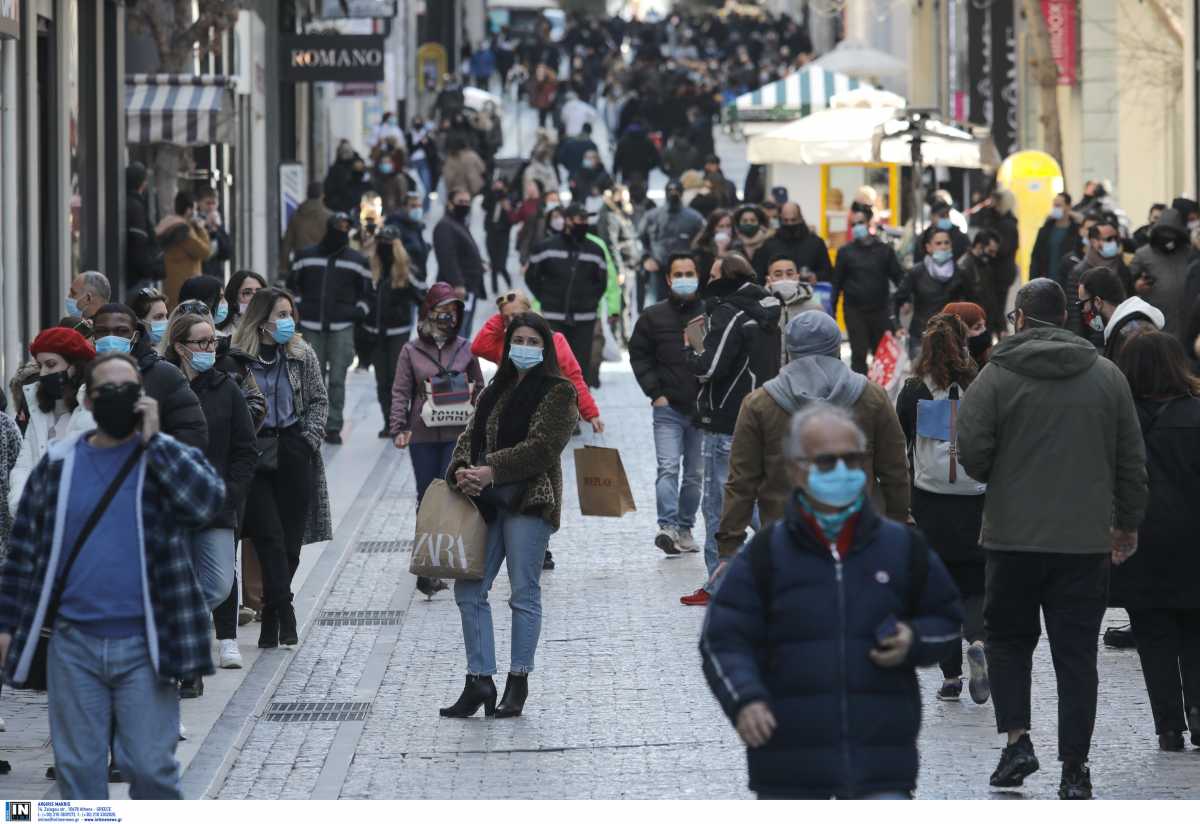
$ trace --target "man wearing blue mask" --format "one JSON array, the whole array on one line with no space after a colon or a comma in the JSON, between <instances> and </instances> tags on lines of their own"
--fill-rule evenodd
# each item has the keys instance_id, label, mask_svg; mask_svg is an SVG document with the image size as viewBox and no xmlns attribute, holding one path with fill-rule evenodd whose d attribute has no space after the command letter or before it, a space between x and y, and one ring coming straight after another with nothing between
<instances>
[{"instance_id":1,"label":"man wearing blue mask","mask_svg":"<svg viewBox=\"0 0 1200 824\"><path fill-rule=\"evenodd\" d=\"M703 314L703 305L699 297L699 277L695 261L689 254L677 253L669 257L667 278L669 298L649 307L639 316L629 341L630 365L643 392L650 399L657 466L655 486L658 529L654 544L669 555L699 551L692 533L702 493L703 469L701 449L703 435L694 420L699 383L689 364L681 341L688 323Z\"/></svg>"},{"instance_id":2,"label":"man wearing blue mask","mask_svg":"<svg viewBox=\"0 0 1200 824\"><path fill-rule=\"evenodd\" d=\"M76 276L71 283L64 307L67 316L80 318L85 321L91 321L101 307L108 303L111 296L111 286L105 275L96 271L85 271ZM76 329L83 334L87 334L81 329Z\"/></svg>"},{"instance_id":3,"label":"man wearing blue mask","mask_svg":"<svg viewBox=\"0 0 1200 824\"><path fill-rule=\"evenodd\" d=\"M762 799L911 799L918 773L917 741L921 714L915 667L930 666L960 641L961 603L948 572L917 531L877 514L867 490L868 439L849 410L814 400L792 417L786 446L792 495L784 518L761 530L730 562L709 608L699 644L704 672L711 689L747 747L749 786Z\"/></svg>"},{"instance_id":4,"label":"man wearing blue mask","mask_svg":"<svg viewBox=\"0 0 1200 824\"><path fill-rule=\"evenodd\" d=\"M1097 268L1109 269L1119 277L1126 295L1135 294L1133 276L1125 262L1117 217L1109 213L1104 213L1088 228L1088 243L1083 257L1065 277L1064 293L1069 296L1076 295L1083 274L1090 269ZM1103 338L1101 333L1087 328L1081 316L1081 307L1073 300L1067 300L1068 315L1066 329L1090 340L1098 348L1103 348Z\"/></svg>"},{"instance_id":5,"label":"man wearing blue mask","mask_svg":"<svg viewBox=\"0 0 1200 824\"><path fill-rule=\"evenodd\" d=\"M850 214L850 223L853 240L839 251L833 274L832 304L835 313L839 296L844 296L844 316L852 354L852 369L863 374L867 373L867 356L874 352L884 334L892 328L889 300L889 281L898 286L904 272L891 246L877 239L871 229L872 212L871 207L855 203Z\"/></svg>"},{"instance_id":6,"label":"man wearing blue mask","mask_svg":"<svg viewBox=\"0 0 1200 824\"><path fill-rule=\"evenodd\" d=\"M1031 278L1046 277L1056 280L1065 287L1066 276L1068 272L1063 270L1064 257L1078 246L1080 225L1075 219L1074 214L1071 210L1071 197L1067 192L1061 192L1055 196L1052 207L1043 226L1039 229L1030 258L1029 273Z\"/></svg>"}]
</instances>

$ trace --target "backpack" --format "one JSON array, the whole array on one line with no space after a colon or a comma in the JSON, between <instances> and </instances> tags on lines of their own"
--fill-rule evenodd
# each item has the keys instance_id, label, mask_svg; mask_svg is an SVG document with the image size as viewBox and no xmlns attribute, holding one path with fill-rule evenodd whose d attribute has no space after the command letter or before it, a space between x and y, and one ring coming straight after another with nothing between
<instances>
[{"instance_id":1,"label":"backpack","mask_svg":"<svg viewBox=\"0 0 1200 824\"><path fill-rule=\"evenodd\" d=\"M957 420L961 389L956 382L946 389L930 390L933 399L917 400L916 433L912 449L913 483L915 487L932 493L955 495L978 495L986 491L986 485L978 483L967 474L958 460L957 439Z\"/></svg>"}]
</instances>

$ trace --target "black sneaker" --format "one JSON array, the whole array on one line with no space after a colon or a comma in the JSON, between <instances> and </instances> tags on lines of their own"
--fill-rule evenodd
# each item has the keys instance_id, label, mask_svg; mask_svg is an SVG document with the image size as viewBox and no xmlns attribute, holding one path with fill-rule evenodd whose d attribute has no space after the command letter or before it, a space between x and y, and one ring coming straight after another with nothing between
<instances>
[{"instance_id":1,"label":"black sneaker","mask_svg":"<svg viewBox=\"0 0 1200 824\"><path fill-rule=\"evenodd\" d=\"M542 569L545 570L555 570L555 563L551 551L547 550L544 557Z\"/></svg>"},{"instance_id":2,"label":"black sneaker","mask_svg":"<svg viewBox=\"0 0 1200 824\"><path fill-rule=\"evenodd\" d=\"M324 441L329 444L336 445L341 445L343 441L342 437L338 431L326 431L324 438Z\"/></svg>"},{"instance_id":3,"label":"black sneaker","mask_svg":"<svg viewBox=\"0 0 1200 824\"><path fill-rule=\"evenodd\" d=\"M959 701L962 691L962 678L956 679L945 679L941 687L937 693L937 699L944 701Z\"/></svg>"},{"instance_id":4,"label":"black sneaker","mask_svg":"<svg viewBox=\"0 0 1200 824\"><path fill-rule=\"evenodd\" d=\"M1090 800L1093 796L1093 790L1090 775L1090 771L1086 763L1076 764L1064 763L1059 791L1059 798L1063 800Z\"/></svg>"},{"instance_id":5,"label":"black sneaker","mask_svg":"<svg viewBox=\"0 0 1200 824\"><path fill-rule=\"evenodd\" d=\"M1184 750L1185 746L1184 737L1182 732L1175 731L1159 734L1158 738L1160 750L1168 752L1179 752Z\"/></svg>"},{"instance_id":6,"label":"black sneaker","mask_svg":"<svg viewBox=\"0 0 1200 824\"><path fill-rule=\"evenodd\" d=\"M998 766L991 776L990 781L991 786L1000 787L1017 787L1023 784L1024 779L1039 769L1040 765L1034 753L1033 746L1028 734L1024 734L1015 744L1007 745L1003 751Z\"/></svg>"}]
</instances>

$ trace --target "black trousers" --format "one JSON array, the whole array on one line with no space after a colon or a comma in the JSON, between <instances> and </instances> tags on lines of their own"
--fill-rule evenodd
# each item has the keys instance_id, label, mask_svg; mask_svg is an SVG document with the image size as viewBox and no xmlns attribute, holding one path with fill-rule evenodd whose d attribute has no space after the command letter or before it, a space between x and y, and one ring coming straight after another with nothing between
<instances>
[{"instance_id":1,"label":"black trousers","mask_svg":"<svg viewBox=\"0 0 1200 824\"><path fill-rule=\"evenodd\" d=\"M253 539L262 570L264 603L272 607L291 602L291 580L299 564L301 546L310 504L313 470L313 452L301 434L299 424L282 431L280 436L278 469L270 472L259 471L255 474L246 506L244 536Z\"/></svg>"},{"instance_id":2,"label":"black trousers","mask_svg":"<svg viewBox=\"0 0 1200 824\"><path fill-rule=\"evenodd\" d=\"M570 324L558 321L547 321L553 331L562 333L567 340L585 378L590 374L593 338L596 324L594 320L578 321Z\"/></svg>"},{"instance_id":3,"label":"black trousers","mask_svg":"<svg viewBox=\"0 0 1200 824\"><path fill-rule=\"evenodd\" d=\"M486 247L491 273L492 294L499 294L499 278L503 277L507 288L512 288L512 280L507 270L507 265L510 249L510 231L488 233L486 237Z\"/></svg>"},{"instance_id":4,"label":"black trousers","mask_svg":"<svg viewBox=\"0 0 1200 824\"><path fill-rule=\"evenodd\" d=\"M377 391L377 398L382 412L384 429L389 429L392 390L398 361L402 348L409 339L409 334L391 335L380 335L374 348L372 364L374 368Z\"/></svg>"},{"instance_id":5,"label":"black trousers","mask_svg":"<svg viewBox=\"0 0 1200 824\"><path fill-rule=\"evenodd\" d=\"M1200 606L1194 609L1132 609L1128 611L1138 650L1157 734L1187 730L1186 712L1193 709L1200 711Z\"/></svg>"},{"instance_id":6,"label":"black trousers","mask_svg":"<svg viewBox=\"0 0 1200 824\"><path fill-rule=\"evenodd\" d=\"M969 644L985 639L983 609L984 611L984 596L980 594L962 596L964 608L963 639ZM938 664L945 679L961 678L963 672L962 661L963 656L961 643L956 648L946 654Z\"/></svg>"},{"instance_id":7,"label":"black trousers","mask_svg":"<svg viewBox=\"0 0 1200 824\"><path fill-rule=\"evenodd\" d=\"M873 354L884 334L893 327L887 308L865 309L843 302L847 334L851 348L851 369L864 375L868 372L867 361L868 356Z\"/></svg>"},{"instance_id":8,"label":"black trousers","mask_svg":"<svg viewBox=\"0 0 1200 824\"><path fill-rule=\"evenodd\" d=\"M998 732L1031 728L1031 694L1032 656L1040 635L1039 608L1044 616L1058 688L1059 760L1079 764L1087 760L1095 724L1098 685L1097 648L1100 627L1106 606L1110 566L1108 554L1080 554L988 551L984 613L987 657Z\"/></svg>"}]
</instances>

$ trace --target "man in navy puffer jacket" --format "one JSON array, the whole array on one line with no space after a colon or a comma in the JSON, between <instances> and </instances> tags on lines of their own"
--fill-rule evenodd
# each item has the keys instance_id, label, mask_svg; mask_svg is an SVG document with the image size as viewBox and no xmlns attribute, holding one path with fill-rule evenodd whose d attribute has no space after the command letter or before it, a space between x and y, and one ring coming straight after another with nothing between
<instances>
[{"instance_id":1,"label":"man in navy puffer jacket","mask_svg":"<svg viewBox=\"0 0 1200 824\"><path fill-rule=\"evenodd\" d=\"M934 666L947 650L960 642L961 602L948 573L917 532L877 514L865 492L865 436L846 410L813 402L793 418L789 443L795 496L787 518L760 532L733 558L708 610L700 644L704 670L711 688L748 748L749 786L762 798L909 798L916 785L921 708L915 666Z\"/></svg>"}]
</instances>

